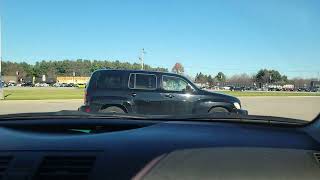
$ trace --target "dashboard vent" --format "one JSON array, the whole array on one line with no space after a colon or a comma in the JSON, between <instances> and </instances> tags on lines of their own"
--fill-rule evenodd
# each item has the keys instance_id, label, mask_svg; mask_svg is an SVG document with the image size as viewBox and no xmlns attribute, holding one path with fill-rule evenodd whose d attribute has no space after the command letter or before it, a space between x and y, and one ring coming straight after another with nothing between
<instances>
[{"instance_id":1,"label":"dashboard vent","mask_svg":"<svg viewBox=\"0 0 320 180\"><path fill-rule=\"evenodd\" d=\"M88 178L95 161L95 156L48 156L43 159L43 160L36 174L34 179L39 180L58 180L62 179L75 180L87 180Z\"/></svg>"},{"instance_id":2,"label":"dashboard vent","mask_svg":"<svg viewBox=\"0 0 320 180\"><path fill-rule=\"evenodd\" d=\"M4 178L3 177L5 174L11 160L12 160L12 156L0 156L0 180Z\"/></svg>"},{"instance_id":3,"label":"dashboard vent","mask_svg":"<svg viewBox=\"0 0 320 180\"><path fill-rule=\"evenodd\" d=\"M318 163L320 163L320 152L318 153L314 153L314 156Z\"/></svg>"}]
</instances>

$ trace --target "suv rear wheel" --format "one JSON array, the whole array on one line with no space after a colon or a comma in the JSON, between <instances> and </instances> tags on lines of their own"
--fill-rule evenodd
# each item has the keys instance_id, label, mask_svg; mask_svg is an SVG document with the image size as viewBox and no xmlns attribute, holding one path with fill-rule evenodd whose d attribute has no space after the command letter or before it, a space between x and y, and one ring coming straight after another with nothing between
<instances>
[{"instance_id":1,"label":"suv rear wheel","mask_svg":"<svg viewBox=\"0 0 320 180\"><path fill-rule=\"evenodd\" d=\"M121 114L125 114L125 111L122 109L116 106L112 106L108 107L104 109L99 110L99 112L106 113L114 113Z\"/></svg>"},{"instance_id":2,"label":"suv rear wheel","mask_svg":"<svg viewBox=\"0 0 320 180\"><path fill-rule=\"evenodd\" d=\"M229 110L223 107L215 107L211 109L210 109L209 113L213 113L222 112L227 112L225 113L229 112Z\"/></svg>"}]
</instances>

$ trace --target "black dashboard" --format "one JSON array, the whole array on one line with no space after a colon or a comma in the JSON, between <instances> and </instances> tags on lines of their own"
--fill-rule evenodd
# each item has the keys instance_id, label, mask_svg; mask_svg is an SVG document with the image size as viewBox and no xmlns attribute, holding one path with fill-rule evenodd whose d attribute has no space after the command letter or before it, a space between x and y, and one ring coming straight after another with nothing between
<instances>
[{"instance_id":1,"label":"black dashboard","mask_svg":"<svg viewBox=\"0 0 320 180\"><path fill-rule=\"evenodd\" d=\"M0 179L75 179L79 180L104 179L235 179L320 179L320 143L319 138L318 123L301 126L288 126L283 124L275 125L260 123L247 123L225 122L169 121L112 119L108 120L94 119L87 120L83 119L51 119L41 120L23 120L0 122ZM148 168L148 163L158 161Z\"/></svg>"}]
</instances>

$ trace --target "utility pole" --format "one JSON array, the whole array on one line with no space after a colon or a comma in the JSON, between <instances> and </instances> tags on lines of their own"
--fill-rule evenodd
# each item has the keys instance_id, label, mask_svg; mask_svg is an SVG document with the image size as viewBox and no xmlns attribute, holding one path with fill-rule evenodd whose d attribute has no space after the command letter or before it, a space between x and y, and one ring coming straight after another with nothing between
<instances>
[{"instance_id":1,"label":"utility pole","mask_svg":"<svg viewBox=\"0 0 320 180\"><path fill-rule=\"evenodd\" d=\"M2 68L1 70L2 66L1 68L2 62L2 19L0 15L0 100L3 100L4 98L4 93L2 79L2 70L1 72Z\"/></svg>"},{"instance_id":2,"label":"utility pole","mask_svg":"<svg viewBox=\"0 0 320 180\"><path fill-rule=\"evenodd\" d=\"M141 52L141 54L139 58L139 59L141 63L141 70L144 70L144 54L146 54L146 53L144 49L144 47Z\"/></svg>"}]
</instances>

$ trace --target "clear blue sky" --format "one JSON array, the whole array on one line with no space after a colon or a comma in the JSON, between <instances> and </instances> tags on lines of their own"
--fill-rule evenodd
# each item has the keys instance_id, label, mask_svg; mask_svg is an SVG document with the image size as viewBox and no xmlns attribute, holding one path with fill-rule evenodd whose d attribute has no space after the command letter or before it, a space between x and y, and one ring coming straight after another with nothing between
<instances>
[{"instance_id":1,"label":"clear blue sky","mask_svg":"<svg viewBox=\"0 0 320 180\"><path fill-rule=\"evenodd\" d=\"M199 71L212 74L222 71L229 75L242 72L253 73L262 68L273 68L292 77L298 76L309 77L316 77L320 69L320 0L233 0L209 1L163 0L103 0L99 1L89 0L0 0L0 12L3 23L3 59L33 63L40 60L61 59L110 59L133 62L138 62L139 50L144 47L147 52L145 59L147 64L171 68L176 61L181 62L185 67L186 72L193 75Z\"/></svg>"}]
</instances>

